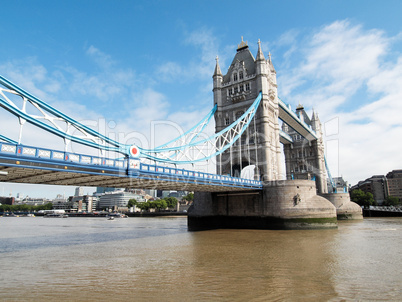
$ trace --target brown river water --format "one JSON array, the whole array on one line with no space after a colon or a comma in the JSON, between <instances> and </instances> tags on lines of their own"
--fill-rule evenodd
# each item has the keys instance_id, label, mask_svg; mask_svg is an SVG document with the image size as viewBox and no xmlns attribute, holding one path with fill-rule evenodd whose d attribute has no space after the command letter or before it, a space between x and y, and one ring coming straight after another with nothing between
<instances>
[{"instance_id":1,"label":"brown river water","mask_svg":"<svg viewBox=\"0 0 402 302\"><path fill-rule=\"evenodd\" d=\"M369 218L356 222L339 222L338 229L326 230L272 231L268 230L216 230L197 232L188 232L186 218L132 218L109 220L105 218L81 218L1 217L0 222L0 301L402 301L402 218Z\"/></svg>"}]
</instances>

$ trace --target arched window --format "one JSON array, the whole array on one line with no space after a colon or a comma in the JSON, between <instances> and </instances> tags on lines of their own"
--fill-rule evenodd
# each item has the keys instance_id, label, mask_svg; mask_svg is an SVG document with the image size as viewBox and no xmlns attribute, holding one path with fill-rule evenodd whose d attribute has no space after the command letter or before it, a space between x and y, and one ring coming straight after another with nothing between
<instances>
[{"instance_id":1,"label":"arched window","mask_svg":"<svg viewBox=\"0 0 402 302\"><path fill-rule=\"evenodd\" d=\"M240 71L239 74L239 79L242 80L243 78L243 71Z\"/></svg>"},{"instance_id":2,"label":"arched window","mask_svg":"<svg viewBox=\"0 0 402 302\"><path fill-rule=\"evenodd\" d=\"M236 81L237 81L238 77L237 73L234 73L233 76L233 80Z\"/></svg>"}]
</instances>

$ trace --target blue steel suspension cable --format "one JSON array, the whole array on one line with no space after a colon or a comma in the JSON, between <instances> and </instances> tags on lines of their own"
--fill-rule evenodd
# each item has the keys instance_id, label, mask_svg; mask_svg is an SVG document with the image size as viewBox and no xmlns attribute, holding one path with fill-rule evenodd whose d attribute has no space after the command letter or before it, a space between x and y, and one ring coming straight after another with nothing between
<instances>
[{"instance_id":1,"label":"blue steel suspension cable","mask_svg":"<svg viewBox=\"0 0 402 302\"><path fill-rule=\"evenodd\" d=\"M161 149L147 150L142 149L142 157L155 161L176 164L189 164L202 161L207 160L220 154L232 146L248 127L254 116L262 98L262 94L260 93L254 102L244 114L230 125L221 131L210 137L199 141L190 143L182 146ZM200 146L209 142L214 141L213 146L216 147L216 142L220 137L224 138L227 143L223 145L220 150L216 151L201 158L188 160L174 160L174 155L178 153L187 150L192 147ZM173 154L165 157L160 157L151 154L166 153L169 152L173 152ZM236 130L239 126L241 130ZM234 132L231 137L231 132Z\"/></svg>"},{"instance_id":2,"label":"blue steel suspension cable","mask_svg":"<svg viewBox=\"0 0 402 302\"><path fill-rule=\"evenodd\" d=\"M233 144L241 135L248 126L253 117L261 99L261 93L250 108L236 121L220 132L209 138L195 142L199 135L210 121L217 108L216 104L211 112L195 126L179 137L173 140L168 143L151 150L139 148L142 157L163 162L180 163L191 163L209 159L223 152ZM71 135L55 127L53 127L29 115L15 106L0 98L0 106L1 106L16 116L60 137L85 145L99 149L113 151L126 155L130 155L130 150L131 146L119 143L78 122L49 105L38 98L27 92L0 75L0 84L11 90L10 92L26 99L32 104L35 104L44 110L67 123L67 122L82 132L90 134L95 138L101 140L111 146L102 145L92 141ZM156 153L176 151L181 151L210 141L215 140L219 137L225 137L225 134L229 133L233 130L235 135L229 139L225 138L228 143L218 151L208 156L191 161L177 161L170 159L155 157L148 153ZM166 147L170 144L176 142L196 129L197 127L201 128L193 135L188 143L182 146L170 147ZM14 143L16 142L1 135L0 139ZM240 125L238 124L243 124L238 133L234 130ZM248 122L242 123L244 118Z\"/></svg>"}]
</instances>

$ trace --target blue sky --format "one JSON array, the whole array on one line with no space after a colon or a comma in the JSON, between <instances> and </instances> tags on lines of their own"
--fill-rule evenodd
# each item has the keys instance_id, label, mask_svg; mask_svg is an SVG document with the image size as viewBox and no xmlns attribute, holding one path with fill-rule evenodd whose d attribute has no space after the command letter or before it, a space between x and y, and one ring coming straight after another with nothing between
<instances>
[{"instance_id":1,"label":"blue sky","mask_svg":"<svg viewBox=\"0 0 402 302\"><path fill-rule=\"evenodd\" d=\"M149 138L152 121L168 121L186 130L190 127L212 108L212 78L216 55L225 74L243 35L254 55L257 51L257 40L261 40L265 57L270 52L277 72L279 97L294 108L301 102L311 114L311 107L317 111L323 125L328 157L333 175L341 175L352 184L375 174L384 174L393 169L402 168L402 144L399 139L402 135L402 119L398 116L402 109L402 22L400 18L402 2L398 1L134 1L2 1L0 13L1 23L0 74L57 108L79 120L100 128L99 122L135 141ZM0 193L19 192L25 195L54 197L59 188L0 184ZM2 131L9 127L9 118L2 113L0 124ZM35 144L38 140L29 135L22 140L26 144ZM45 148L50 142L51 138L44 135L42 140ZM161 130L160 137L169 136L172 131L166 133ZM74 188L63 188L68 195Z\"/></svg>"}]
</instances>

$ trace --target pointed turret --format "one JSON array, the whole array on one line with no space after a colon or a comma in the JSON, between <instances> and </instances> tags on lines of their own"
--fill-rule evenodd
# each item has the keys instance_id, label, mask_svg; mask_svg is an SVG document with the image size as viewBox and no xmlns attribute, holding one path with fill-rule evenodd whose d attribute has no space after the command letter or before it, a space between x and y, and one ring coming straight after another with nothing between
<instances>
[{"instance_id":1,"label":"pointed turret","mask_svg":"<svg viewBox=\"0 0 402 302\"><path fill-rule=\"evenodd\" d=\"M222 74L219 64L219 59L217 55L216 60L216 65L215 70L213 76L213 77L218 76L222 76Z\"/></svg>"},{"instance_id":2,"label":"pointed turret","mask_svg":"<svg viewBox=\"0 0 402 302\"><path fill-rule=\"evenodd\" d=\"M319 119L318 114L313 110L311 121L311 123L312 129L318 134L316 135L320 135L322 130L321 127L321 123Z\"/></svg>"},{"instance_id":3,"label":"pointed turret","mask_svg":"<svg viewBox=\"0 0 402 302\"><path fill-rule=\"evenodd\" d=\"M262 41L258 40L258 48L257 57L255 62L256 66L256 74L259 75L263 75L266 77L268 74L267 65L267 61L266 61L263 53L261 47L261 42ZM263 86L265 85L265 80L263 85L260 87L259 88L260 90L264 90ZM266 86L266 90L268 93L268 89Z\"/></svg>"},{"instance_id":4,"label":"pointed turret","mask_svg":"<svg viewBox=\"0 0 402 302\"><path fill-rule=\"evenodd\" d=\"M271 58L271 54L269 51L269 56L268 60L267 60L270 71L276 74L276 71L273 65Z\"/></svg>"},{"instance_id":5,"label":"pointed turret","mask_svg":"<svg viewBox=\"0 0 402 302\"><path fill-rule=\"evenodd\" d=\"M265 62L265 58L263 53L261 49L261 42L259 38L258 43L258 49L257 56L256 60L258 61L262 61L263 59Z\"/></svg>"},{"instance_id":6,"label":"pointed turret","mask_svg":"<svg viewBox=\"0 0 402 302\"><path fill-rule=\"evenodd\" d=\"M221 96L222 84L223 77L219 64L219 59L217 55L216 60L216 65L215 70L213 76L213 86L214 100L214 104L218 104L218 106L221 106L222 104L222 94Z\"/></svg>"}]
</instances>

